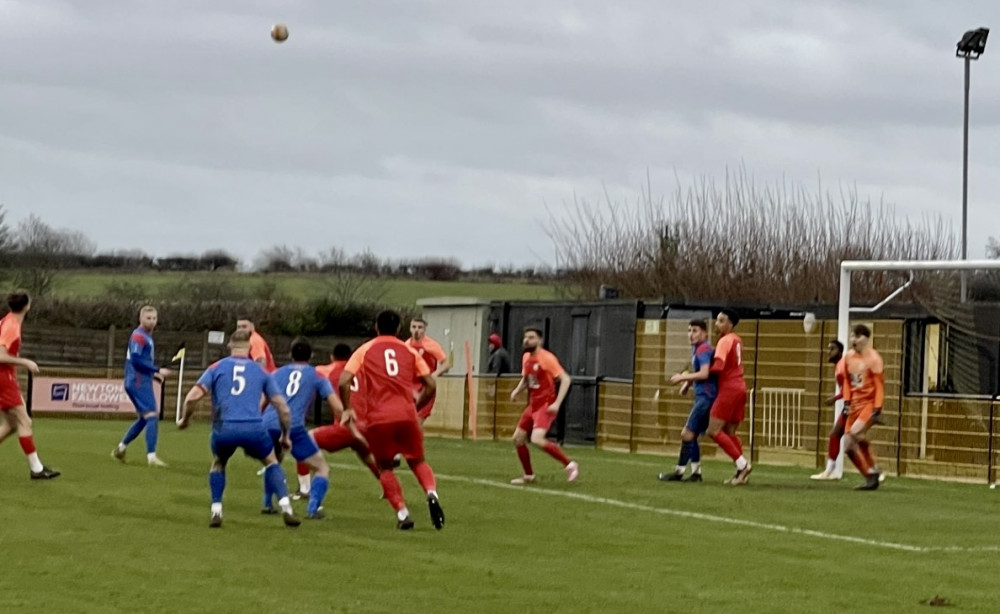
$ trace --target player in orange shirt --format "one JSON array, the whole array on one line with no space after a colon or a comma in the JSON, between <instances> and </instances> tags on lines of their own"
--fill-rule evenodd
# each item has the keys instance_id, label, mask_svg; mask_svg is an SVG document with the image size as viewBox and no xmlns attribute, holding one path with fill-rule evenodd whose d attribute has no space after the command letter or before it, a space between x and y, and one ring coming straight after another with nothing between
<instances>
[{"instance_id":1,"label":"player in orange shirt","mask_svg":"<svg viewBox=\"0 0 1000 614\"><path fill-rule=\"evenodd\" d=\"M865 478L865 483L855 488L859 490L876 490L879 485L879 472L867 438L867 431L878 419L883 407L884 397L884 362L879 353L870 346L871 331L866 325L858 324L852 329L851 342L854 352L846 357L848 385L843 389L845 405L848 409L844 447L847 455Z\"/></svg>"},{"instance_id":2,"label":"player in orange shirt","mask_svg":"<svg viewBox=\"0 0 1000 614\"><path fill-rule=\"evenodd\" d=\"M733 485L742 485L747 483L752 467L744 456L742 443L736 432L744 417L747 394L742 361L742 339L732 331L739 322L739 316L734 310L722 309L715 320L715 328L722 335L717 343L710 372L717 377L718 393L710 411L710 418L707 433L734 461L736 468L736 473L729 483Z\"/></svg>"},{"instance_id":3,"label":"player in orange shirt","mask_svg":"<svg viewBox=\"0 0 1000 614\"><path fill-rule=\"evenodd\" d=\"M446 353L438 342L426 335L427 322L421 318L413 318L410 323L410 332L411 336L406 342L410 347L414 348L427 364L431 371L431 375L435 380L451 367ZM421 424L431 415L436 397L436 393L430 396L424 403L416 406ZM418 380L416 384L416 394L420 393L422 389L422 383Z\"/></svg>"},{"instance_id":4,"label":"player in orange shirt","mask_svg":"<svg viewBox=\"0 0 1000 614\"><path fill-rule=\"evenodd\" d=\"M416 407L433 394L436 384L426 363L415 350L396 337L401 323L401 317L394 311L384 311L378 314L375 327L378 336L359 347L352 355L340 377L339 390L345 407L341 423L348 424L355 419L352 397L353 380L356 376L365 394L366 427L364 434L380 471L380 478L386 498L397 512L397 528L404 530L412 529L414 525L407 509L400 484L393 471L393 456L402 454L425 492L432 522L436 529L442 529L445 520L437 492L433 470L424 458L423 433L416 415ZM422 392L414 400L413 383L418 377L423 383Z\"/></svg>"},{"instance_id":5,"label":"player in orange shirt","mask_svg":"<svg viewBox=\"0 0 1000 614\"><path fill-rule=\"evenodd\" d=\"M33 374L39 374L39 367L34 361L19 357L22 324L31 306L30 298L26 291L19 290L7 296L7 304L10 311L0 321L0 443L16 431L20 445L29 462L31 479L51 479L59 476L60 472L50 469L42 464L38 456L33 438L32 421L27 413L25 401L21 393L14 369L18 366L25 368Z\"/></svg>"},{"instance_id":6,"label":"player in orange shirt","mask_svg":"<svg viewBox=\"0 0 1000 614\"><path fill-rule=\"evenodd\" d=\"M510 396L512 402L527 387L529 394L529 405L522 413L513 437L513 442L523 469L523 476L510 480L512 484L521 485L536 482L527 445L529 434L531 443L538 447L563 464L569 482L575 481L579 474L578 464L567 457L557 444L546 439L546 434L556 418L572 382L571 377L564 371L555 355L542 347L544 333L536 327L529 327L524 330L522 366L522 378ZM556 381L560 383L557 394Z\"/></svg>"},{"instance_id":7,"label":"player in orange shirt","mask_svg":"<svg viewBox=\"0 0 1000 614\"><path fill-rule=\"evenodd\" d=\"M256 331L254 322L247 317L241 317L237 319L236 326L237 330L246 330L250 332L250 358L262 366L267 373L273 373L276 369L276 364L268 344L264 338Z\"/></svg>"}]
</instances>

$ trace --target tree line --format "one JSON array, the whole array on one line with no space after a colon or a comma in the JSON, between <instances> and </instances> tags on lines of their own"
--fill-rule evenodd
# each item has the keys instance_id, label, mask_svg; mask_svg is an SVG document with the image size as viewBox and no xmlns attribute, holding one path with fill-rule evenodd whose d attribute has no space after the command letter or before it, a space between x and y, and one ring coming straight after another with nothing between
<instances>
[{"instance_id":1,"label":"tree line","mask_svg":"<svg viewBox=\"0 0 1000 614\"><path fill-rule=\"evenodd\" d=\"M673 193L656 197L648 180L635 204L614 199L607 193L602 202L576 199L550 211L545 227L556 249L558 267L564 279L584 296L596 296L601 286L611 286L624 297L661 297L668 302L786 305L834 304L838 301L840 263L844 260L943 260L959 258L959 243L950 225L941 215L926 215L916 220L897 215L893 205L861 197L855 188L842 188L835 192L820 188L813 190L783 182L772 184L760 183L743 167L719 180L705 177L685 185L679 180ZM851 299L861 302L879 300L905 280L906 273L876 272L856 275ZM1000 241L991 237L986 249L989 258L1000 258Z\"/></svg>"},{"instance_id":2,"label":"tree line","mask_svg":"<svg viewBox=\"0 0 1000 614\"><path fill-rule=\"evenodd\" d=\"M384 277L439 281L549 281L558 274L552 268L542 266L486 265L466 269L458 259L448 257L430 257L398 260L382 259L369 249L354 255L335 247L314 255L297 246L277 245L264 249L250 262L244 262L224 249L210 249L198 254L177 254L154 256L138 249L99 252L95 242L78 230L54 228L33 213L13 226L7 219L7 211L0 204L0 283L27 289L37 296L50 295L60 273L73 270L107 270L128 273L161 271L182 272L251 271L266 273L324 273L341 280L337 287L343 288L363 283L363 278Z\"/></svg>"}]
</instances>

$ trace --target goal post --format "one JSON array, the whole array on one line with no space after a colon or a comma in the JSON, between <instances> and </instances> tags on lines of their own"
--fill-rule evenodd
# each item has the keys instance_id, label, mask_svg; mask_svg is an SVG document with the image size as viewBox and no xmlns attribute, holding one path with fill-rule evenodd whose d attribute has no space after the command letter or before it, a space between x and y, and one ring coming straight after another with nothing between
<instances>
[{"instance_id":1,"label":"goal post","mask_svg":"<svg viewBox=\"0 0 1000 614\"><path fill-rule=\"evenodd\" d=\"M996 284L1000 285L1000 260L901 260L879 261L846 260L841 262L839 298L837 317L837 337L846 349L849 345L851 318L863 314L874 315L901 294L914 283L915 278L923 282L923 288L918 284L911 292L912 299L927 312L927 316L954 325L965 333L967 341L977 342L977 338L994 340L992 336L979 334L974 326L958 326L968 319L971 299L966 299L966 278L970 272L990 272L988 276ZM898 287L873 306L852 306L852 298L860 293L852 290L852 274L857 273L885 273L890 272L909 274L909 279L904 282L902 276ZM843 473L843 453L841 452L836 471L838 475ZM838 402L833 418L835 423L842 408L842 402ZM958 289L959 283L956 278L961 274L961 293ZM949 318L942 311L958 315ZM868 295L867 300L873 303L872 297ZM929 292L932 298L925 296ZM901 395L907 392L901 389Z\"/></svg>"},{"instance_id":2,"label":"goal post","mask_svg":"<svg viewBox=\"0 0 1000 614\"><path fill-rule=\"evenodd\" d=\"M837 337L847 348L850 326L852 273L856 271L882 272L891 271L913 272L918 271L947 271L1000 270L1000 260L954 260L942 261L841 261ZM884 301L878 305L883 305L889 301ZM893 293L890 297L894 297L897 293ZM864 311L869 311L866 307Z\"/></svg>"}]
</instances>

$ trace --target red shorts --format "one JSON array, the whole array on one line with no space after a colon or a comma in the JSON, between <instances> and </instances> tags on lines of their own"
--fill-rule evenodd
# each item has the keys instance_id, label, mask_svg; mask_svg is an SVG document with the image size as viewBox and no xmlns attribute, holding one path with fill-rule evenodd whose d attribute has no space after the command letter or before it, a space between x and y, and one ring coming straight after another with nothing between
<instances>
[{"instance_id":1,"label":"red shorts","mask_svg":"<svg viewBox=\"0 0 1000 614\"><path fill-rule=\"evenodd\" d=\"M424 458L423 432L415 416L413 419L390 422L369 424L364 434L369 444L369 449L377 462L382 463L391 461L396 454L400 454L408 460Z\"/></svg>"},{"instance_id":2,"label":"red shorts","mask_svg":"<svg viewBox=\"0 0 1000 614\"><path fill-rule=\"evenodd\" d=\"M722 420L728 423L739 423L743 421L745 414L745 409L747 393L745 389L720 389L710 411L710 417Z\"/></svg>"},{"instance_id":3,"label":"red shorts","mask_svg":"<svg viewBox=\"0 0 1000 614\"><path fill-rule=\"evenodd\" d=\"M318 427L311 432L316 443L323 450L332 453L350 447L355 447L355 444L363 447L363 444L355 439L351 430L338 423Z\"/></svg>"},{"instance_id":4,"label":"red shorts","mask_svg":"<svg viewBox=\"0 0 1000 614\"><path fill-rule=\"evenodd\" d=\"M436 398L436 394L434 394L421 406L417 408L417 416L422 420L426 420L430 415L433 409L435 402Z\"/></svg>"},{"instance_id":5,"label":"red shorts","mask_svg":"<svg viewBox=\"0 0 1000 614\"><path fill-rule=\"evenodd\" d=\"M0 380L0 411L6 411L24 405L25 403L18 384L17 380L13 378L4 378Z\"/></svg>"},{"instance_id":6,"label":"red shorts","mask_svg":"<svg viewBox=\"0 0 1000 614\"><path fill-rule=\"evenodd\" d=\"M547 432L557 417L558 412L552 412L548 411L549 404L537 409L529 405L522 413L517 426L521 429L529 433L534 429L543 429Z\"/></svg>"}]
</instances>

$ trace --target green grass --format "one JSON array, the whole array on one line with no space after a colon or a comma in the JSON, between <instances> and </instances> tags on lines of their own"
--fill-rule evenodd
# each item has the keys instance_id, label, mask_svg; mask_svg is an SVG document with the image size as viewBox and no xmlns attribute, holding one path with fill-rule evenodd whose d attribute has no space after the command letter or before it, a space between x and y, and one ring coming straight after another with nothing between
<instances>
[{"instance_id":1,"label":"green grass","mask_svg":"<svg viewBox=\"0 0 1000 614\"><path fill-rule=\"evenodd\" d=\"M840 483L811 483L807 470L758 466L748 487L734 488L720 483L731 471L726 463L707 462L705 484L661 484L654 477L670 460L581 449L570 450L583 467L579 483L567 484L557 463L534 452L540 485L519 489L505 485L519 468L510 444L428 439L428 456L437 474L448 525L440 533L431 528L418 486L408 472L401 478L418 526L410 534L396 531L392 509L378 497L378 485L347 452L332 456L333 484L326 503L328 518L290 531L274 516L260 516L258 467L240 454L230 463L224 528L208 530L208 430L203 423L179 433L169 421L162 425L161 456L172 465L164 471L145 467L141 440L129 449L130 462L123 467L108 456L127 424L121 421L40 419L34 424L42 458L65 474L52 482L29 482L26 464L14 441L0 447L0 512L5 520L0 537L4 567L1 612L392 612L788 612L921 612L920 600L942 594L961 612L1000 612L996 583L1000 554L966 549L1000 546L995 526L999 493L981 486L890 478L877 493L854 492L855 476ZM957 550L906 551L907 546ZM726 524L722 519L739 519L758 524ZM850 543L844 535L872 541Z\"/></svg>"},{"instance_id":2,"label":"green grass","mask_svg":"<svg viewBox=\"0 0 1000 614\"><path fill-rule=\"evenodd\" d=\"M156 272L137 274L79 271L58 274L53 292L56 297L96 298L105 294L108 284L113 282L135 284L140 284L152 295L148 298L161 298L181 281L228 281L248 290L273 281L279 294L304 299L320 297L327 291L322 281L322 274L289 273L285 274L253 274L222 272L196 273ZM505 300L543 300L556 298L556 287L547 284L484 282L445 282L398 279L384 280L385 288L384 300L389 304L410 305L422 297L461 296Z\"/></svg>"}]
</instances>

